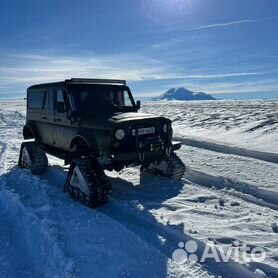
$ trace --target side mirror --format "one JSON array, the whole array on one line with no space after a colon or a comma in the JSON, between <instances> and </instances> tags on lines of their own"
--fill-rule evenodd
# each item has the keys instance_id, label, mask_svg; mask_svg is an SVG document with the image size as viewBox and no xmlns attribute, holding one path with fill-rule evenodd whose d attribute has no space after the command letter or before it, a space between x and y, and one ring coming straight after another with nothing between
<instances>
[{"instance_id":1,"label":"side mirror","mask_svg":"<svg viewBox=\"0 0 278 278\"><path fill-rule=\"evenodd\" d=\"M137 100L136 104L136 108L139 110L141 106L141 101Z\"/></svg>"}]
</instances>

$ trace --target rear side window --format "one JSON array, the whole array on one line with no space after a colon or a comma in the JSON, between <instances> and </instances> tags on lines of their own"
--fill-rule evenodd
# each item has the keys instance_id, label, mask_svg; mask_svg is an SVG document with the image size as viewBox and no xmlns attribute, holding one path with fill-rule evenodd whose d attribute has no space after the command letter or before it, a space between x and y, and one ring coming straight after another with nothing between
<instances>
[{"instance_id":1,"label":"rear side window","mask_svg":"<svg viewBox=\"0 0 278 278\"><path fill-rule=\"evenodd\" d=\"M45 91L43 105L43 109L48 110L48 104L49 106L48 102L49 98L48 100L48 93L49 92Z\"/></svg>"},{"instance_id":2,"label":"rear side window","mask_svg":"<svg viewBox=\"0 0 278 278\"><path fill-rule=\"evenodd\" d=\"M53 91L51 90L47 91L45 91L44 96L43 104L42 108L45 110L53 110Z\"/></svg>"},{"instance_id":3,"label":"rear side window","mask_svg":"<svg viewBox=\"0 0 278 278\"><path fill-rule=\"evenodd\" d=\"M52 90L50 91L48 91L48 108L49 110L53 110L53 100L54 94Z\"/></svg>"},{"instance_id":4,"label":"rear side window","mask_svg":"<svg viewBox=\"0 0 278 278\"><path fill-rule=\"evenodd\" d=\"M41 109L43 105L45 92L43 91L35 91L33 92L29 92L28 95L28 108L33 109Z\"/></svg>"},{"instance_id":5,"label":"rear side window","mask_svg":"<svg viewBox=\"0 0 278 278\"><path fill-rule=\"evenodd\" d=\"M64 90L57 90L56 93L56 111L59 113L64 113L66 111L65 94Z\"/></svg>"}]
</instances>

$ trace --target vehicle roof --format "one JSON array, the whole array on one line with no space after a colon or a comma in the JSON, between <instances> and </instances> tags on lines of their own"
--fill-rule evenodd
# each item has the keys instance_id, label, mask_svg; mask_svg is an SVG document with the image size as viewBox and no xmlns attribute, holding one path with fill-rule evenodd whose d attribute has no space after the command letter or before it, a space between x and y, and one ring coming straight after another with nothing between
<instances>
[{"instance_id":1,"label":"vehicle roof","mask_svg":"<svg viewBox=\"0 0 278 278\"><path fill-rule=\"evenodd\" d=\"M53 87L66 87L67 85L74 84L90 84L109 85L126 85L126 80L108 79L97 79L77 78L70 78L72 79L67 79L63 81L47 83L39 84L30 86L27 90L27 91L31 90L42 89Z\"/></svg>"}]
</instances>

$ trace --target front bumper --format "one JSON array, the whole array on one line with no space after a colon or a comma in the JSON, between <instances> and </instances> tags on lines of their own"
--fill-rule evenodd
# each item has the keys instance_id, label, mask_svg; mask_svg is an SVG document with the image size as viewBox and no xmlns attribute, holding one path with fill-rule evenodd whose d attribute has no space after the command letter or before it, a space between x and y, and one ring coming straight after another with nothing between
<instances>
[{"instance_id":1,"label":"front bumper","mask_svg":"<svg viewBox=\"0 0 278 278\"><path fill-rule=\"evenodd\" d=\"M181 148L181 142L175 141L173 141L170 147L164 147L163 144L158 144L150 145L146 150L146 148L142 150L131 152L125 152L114 154L113 159L114 162L118 161L125 162L139 162L138 164L142 163L143 162L153 161L163 156L164 155L168 155L174 151L175 151Z\"/></svg>"}]
</instances>

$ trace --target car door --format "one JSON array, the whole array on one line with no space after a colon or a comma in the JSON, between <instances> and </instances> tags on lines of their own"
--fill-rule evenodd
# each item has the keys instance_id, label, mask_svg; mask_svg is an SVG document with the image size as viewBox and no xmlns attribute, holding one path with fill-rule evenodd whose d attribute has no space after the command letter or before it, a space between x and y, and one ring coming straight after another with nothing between
<instances>
[{"instance_id":1,"label":"car door","mask_svg":"<svg viewBox=\"0 0 278 278\"><path fill-rule=\"evenodd\" d=\"M38 119L40 123L38 126L41 135L42 143L50 145L52 145L53 141L53 120L54 116L53 99L53 91L46 89L45 91L44 89L44 94L42 106L40 110L40 114L39 115L40 119Z\"/></svg>"},{"instance_id":2,"label":"car door","mask_svg":"<svg viewBox=\"0 0 278 278\"><path fill-rule=\"evenodd\" d=\"M68 137L70 136L71 122L68 116L69 107L66 96L66 93L64 89L58 89L54 91L54 108L55 106L54 113L54 131L53 135L54 139L54 145L62 149L67 150L68 146Z\"/></svg>"}]
</instances>

